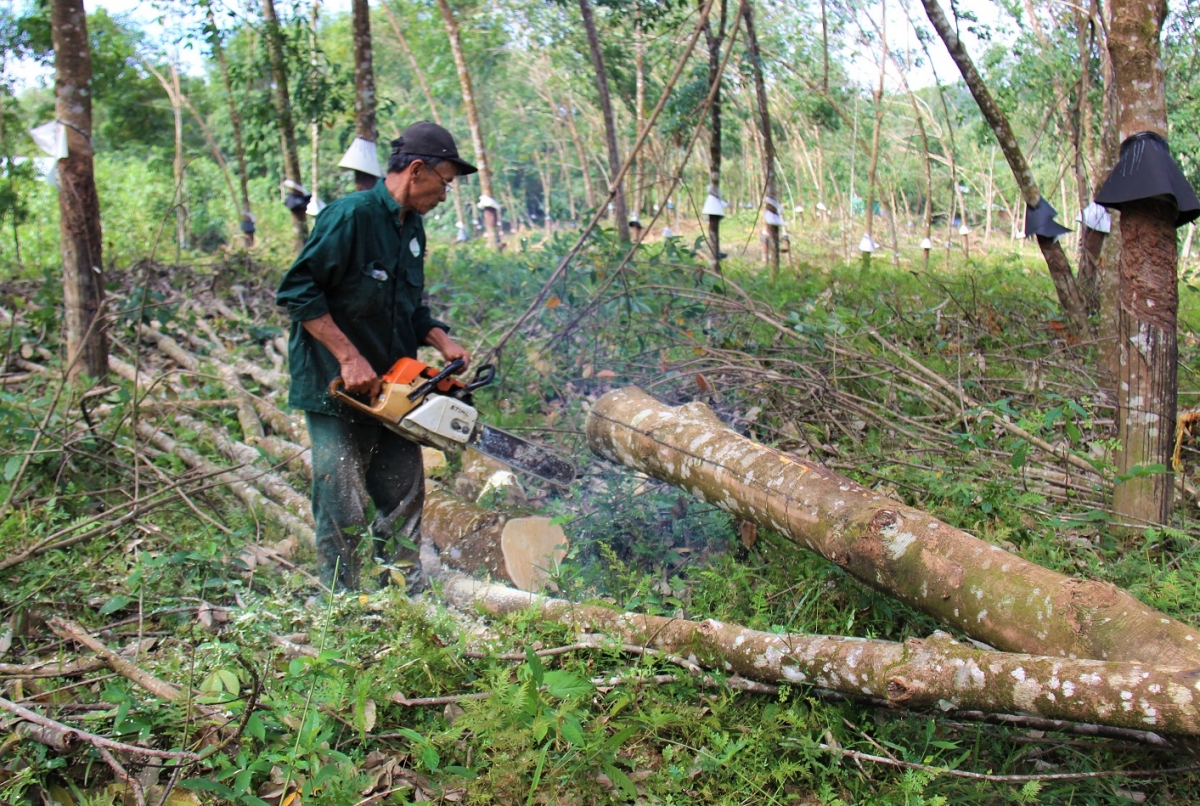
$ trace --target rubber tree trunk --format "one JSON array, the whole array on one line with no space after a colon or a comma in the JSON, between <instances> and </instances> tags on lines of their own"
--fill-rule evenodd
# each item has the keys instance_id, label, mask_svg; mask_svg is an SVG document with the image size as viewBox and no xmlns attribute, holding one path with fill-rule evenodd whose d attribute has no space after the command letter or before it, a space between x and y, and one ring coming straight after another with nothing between
<instances>
[{"instance_id":1,"label":"rubber tree trunk","mask_svg":"<svg viewBox=\"0 0 1200 806\"><path fill-rule=\"evenodd\" d=\"M635 387L611 392L593 404L586 427L590 447L600 455L678 486L740 518L781 534L834 562L863 583L895 597L998 649L1031 654L1140 662L1187 668L1200 667L1199 631L1155 611L1110 584L1069 578L1034 564L866 488L815 464L745 439L722 424L708 407L695 403L677 408L665 406Z\"/></svg>"},{"instance_id":2,"label":"rubber tree trunk","mask_svg":"<svg viewBox=\"0 0 1200 806\"><path fill-rule=\"evenodd\" d=\"M211 5L208 5L208 20L212 53L218 64L224 86L234 141L241 198L240 215L244 247L249 248L254 246L254 223L248 191L248 177L239 108L234 96L228 65L223 46L220 30L217 26L215 16Z\"/></svg>"},{"instance_id":3,"label":"rubber tree trunk","mask_svg":"<svg viewBox=\"0 0 1200 806\"><path fill-rule=\"evenodd\" d=\"M104 303L102 245L100 211L94 176L92 136L92 66L85 11L81 0L51 0L51 29L55 58L55 117L67 127L68 156L58 162L61 252L63 261L64 323L70 376L85 372L102 384L107 378L108 341L106 324L101 315Z\"/></svg>"},{"instance_id":4,"label":"rubber tree trunk","mask_svg":"<svg viewBox=\"0 0 1200 806\"><path fill-rule=\"evenodd\" d=\"M635 132L640 134L645 124L645 36L640 14L635 8L634 46L635 52ZM643 210L645 181L644 166L644 151L640 151L636 154L633 178L633 215L639 222Z\"/></svg>"},{"instance_id":5,"label":"rubber tree trunk","mask_svg":"<svg viewBox=\"0 0 1200 806\"><path fill-rule=\"evenodd\" d=\"M352 20L354 51L355 97L355 135L372 143L377 143L376 108L376 95L373 68L373 61L369 6L367 0L353 0L352 11ZM375 176L355 170L355 182L357 190L368 190L374 187L378 180Z\"/></svg>"},{"instance_id":6,"label":"rubber tree trunk","mask_svg":"<svg viewBox=\"0 0 1200 806\"><path fill-rule=\"evenodd\" d=\"M443 125L438 105L431 91L426 76L409 45L397 18L388 3L384 2L382 6L400 46L411 66L415 77L426 99L433 121L439 125ZM465 215L461 183L456 181L451 185L451 194L456 213L458 223L462 232L468 240L472 234L469 217Z\"/></svg>"},{"instance_id":7,"label":"rubber tree trunk","mask_svg":"<svg viewBox=\"0 0 1200 806\"><path fill-rule=\"evenodd\" d=\"M702 622L613 610L599 605L583 605L454 576L442 588L447 598L459 605L478 607L497 615L528 613L568 625L581 634L599 633L627 644L654 649L733 676L777 684L806 683L854 697L878 697L898 707L979 710L992 713L1024 713L1049 718L1192 736L1200 732L1196 699L1200 687L1192 670L1131 663L1004 653L966 647L940 631L925 639L911 639L903 643L847 637L763 632L710 619Z\"/></svg>"},{"instance_id":8,"label":"rubber tree trunk","mask_svg":"<svg viewBox=\"0 0 1200 806\"><path fill-rule=\"evenodd\" d=\"M1043 197L1006 116L995 101L954 29L944 14L937 0L922 0L927 15L959 69L981 112L993 131L1027 205L1036 209ZM1086 305L1068 259L1059 242L1051 238L1037 236L1038 245L1049 270L1069 332L1077 338L1087 334L1089 329Z\"/></svg>"},{"instance_id":9,"label":"rubber tree trunk","mask_svg":"<svg viewBox=\"0 0 1200 806\"><path fill-rule=\"evenodd\" d=\"M873 94L873 105L874 115L871 150L868 168L868 183L865 214L867 237L874 243L873 225L874 221L874 208L877 186L877 174L884 106L884 82L888 51L886 35L886 1L881 6L880 39L882 51L881 55L878 88ZM863 263L870 264L871 252L863 252Z\"/></svg>"},{"instance_id":10,"label":"rubber tree trunk","mask_svg":"<svg viewBox=\"0 0 1200 806\"><path fill-rule=\"evenodd\" d=\"M604 122L610 177L616 178L621 170L622 162L619 150L613 106L605 67L598 34L589 0L578 0L589 44L600 107ZM610 188L609 195L612 199L619 240L624 243L630 241L630 232L627 208L623 181Z\"/></svg>"},{"instance_id":11,"label":"rubber tree trunk","mask_svg":"<svg viewBox=\"0 0 1200 806\"><path fill-rule=\"evenodd\" d=\"M762 159L764 175L764 214L771 213L779 216L780 208L778 197L775 150L772 133L769 107L764 78L761 53L758 44L754 19L754 2L744 3L743 17L745 22L746 41L753 72L758 112L757 122L762 146ZM779 268L780 240L780 226L767 223L766 260L772 276L777 276Z\"/></svg>"},{"instance_id":12,"label":"rubber tree trunk","mask_svg":"<svg viewBox=\"0 0 1200 806\"><path fill-rule=\"evenodd\" d=\"M282 33L273 0L263 0L262 5L265 24L265 38L272 69L276 110L283 148L285 178L299 185L303 185L296 142L288 83L288 74L283 49ZM297 252L302 248L308 236L307 215L304 207L291 211L293 222L294 245Z\"/></svg>"},{"instance_id":13,"label":"rubber tree trunk","mask_svg":"<svg viewBox=\"0 0 1200 806\"><path fill-rule=\"evenodd\" d=\"M1118 382L1117 387L1119 453L1117 457L1118 476L1134 475L1136 468L1161 465L1165 471L1135 477L1114 485L1113 509L1119 516L1137 525L1170 523L1175 483L1171 470L1177 399L1177 248L1174 205L1158 199L1123 206L1120 217L1122 248L1119 266ZM1140 1L1116 0L1111 5L1112 16L1108 44L1114 69L1121 140L1139 132L1152 131L1166 138L1167 124L1160 33L1167 10L1166 0Z\"/></svg>"},{"instance_id":14,"label":"rubber tree trunk","mask_svg":"<svg viewBox=\"0 0 1200 806\"><path fill-rule=\"evenodd\" d=\"M577 126L576 117L579 111L569 88L567 94L567 110L566 119L579 162L584 185L585 205L592 210L596 209L597 201L590 171L590 164L585 147Z\"/></svg>"},{"instance_id":15,"label":"rubber tree trunk","mask_svg":"<svg viewBox=\"0 0 1200 806\"><path fill-rule=\"evenodd\" d=\"M550 574L566 555L567 539L560 526L552 525L551 519L537 516L519 516L482 508L459 497L439 486L430 485L426 493L421 524L422 533L434 543L443 562L452 567L470 574L484 573L528 592L544 588Z\"/></svg>"},{"instance_id":16,"label":"rubber tree trunk","mask_svg":"<svg viewBox=\"0 0 1200 806\"><path fill-rule=\"evenodd\" d=\"M715 87L710 108L710 142L709 155L710 177L709 193L719 199L721 195L720 191L722 162L722 125L720 80L721 60L721 50L725 34L727 15L727 0L720 0L719 22L715 34L709 21L706 25L706 42L708 50L708 69L709 87ZM711 265L718 274L721 270L721 250L720 227L723 216L717 215L709 215L707 225L709 246L711 253Z\"/></svg>"},{"instance_id":17,"label":"rubber tree trunk","mask_svg":"<svg viewBox=\"0 0 1200 806\"><path fill-rule=\"evenodd\" d=\"M176 265L181 264L181 251L187 247L187 196L185 186L185 167L183 151L183 110L178 68L173 62L170 66L171 85L170 101L172 105L174 124L174 162L173 166L175 187L176 249Z\"/></svg>"},{"instance_id":18,"label":"rubber tree trunk","mask_svg":"<svg viewBox=\"0 0 1200 806\"><path fill-rule=\"evenodd\" d=\"M437 0L438 5L448 37L458 77L473 144L475 162L477 166L481 194L495 200L497 196L494 189L491 165L486 147L471 78L462 44L460 31L454 13L447 0ZM497 247L500 243L500 228L497 209L486 206L482 211L486 238L489 244Z\"/></svg>"}]
</instances>

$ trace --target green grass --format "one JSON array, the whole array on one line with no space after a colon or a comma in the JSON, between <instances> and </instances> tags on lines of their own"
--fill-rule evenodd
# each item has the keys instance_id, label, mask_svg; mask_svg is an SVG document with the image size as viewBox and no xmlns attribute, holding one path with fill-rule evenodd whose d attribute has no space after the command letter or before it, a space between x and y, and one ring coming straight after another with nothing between
<instances>
[{"instance_id":1,"label":"green grass","mask_svg":"<svg viewBox=\"0 0 1200 806\"><path fill-rule=\"evenodd\" d=\"M506 662L494 653L572 643L573 634L525 616L497 620L408 599L389 589L312 604L313 587L300 575L236 561L243 544L279 538L270 525L214 489L196 493L194 506L226 526L222 532L177 499L106 535L1 572L0 612L13 632L7 660L59 652L43 622L56 613L97 629L112 648L152 636L139 662L164 679L197 689L246 727L239 738L184 775L182 786L207 803L271 803L284 783L301 785L306 803L354 804L369 787L395 788L390 803L410 802L406 779L472 803L1124 804L1130 792L1145 792L1149 802L1189 801L1200 789L1196 774L1001 785L856 762L820 750L820 743L940 767L1000 774L1156 769L1186 764L1180 756L1117 743L987 725L827 699L804 687L784 687L776 697L704 688L675 666L606 649ZM923 271L918 254L899 270L878 259L868 268L821 261L832 242L795 246L804 259L774 280L746 258L727 261L727 275L797 335L787 337L723 300L737 298L721 281L699 273L687 239L653 247L577 321L617 264L606 240L587 249L531 325L500 354L501 384L476 398L485 418L501 426L555 429L535 434L578 460L585 474L566 495L530 488L541 508L563 520L573 546L556 580L563 594L650 613L719 619L758 629L851 635L898 640L927 635L939 625L772 534L746 550L728 516L665 485L590 460L580 431L589 402L612 387L638 382L672 403L701 398L753 437L808 455L1055 571L1114 581L1170 615L1196 622L1200 585L1193 502L1181 502L1173 530L1153 534L1133 548L1109 535L1103 511L1087 497L1057 500L1019 479L1018 467L1043 461L1006 434L962 427L888 376L830 360L834 343L880 358L867 330L878 329L920 360L1045 438L1083 449L1106 438L1111 411L1090 386L1092 349L1062 344L1049 283L1029 249L1002 248L969 264ZM128 384L104 399L114 410L93 434L77 430L80 400L69 395L48 423L48 438L25 477L37 487L0 525L0 556L116 504L129 486ZM432 304L480 354L540 289L571 238L496 254L478 245L433 251L428 274ZM98 733L175 748L205 743L184 706L155 700L119 676L43 696L40 707ZM109 770L86 750L63 756L26 741L1 745L0 800L34 804L40 787L56 786L78 803L115 803ZM0 388L4 484L48 407L53 384ZM207 286L208 271L109 277L125 294L146 283L157 319L189 327L196 312L178 306L187 289ZM0 304L29 310L29 326L3 334L8 341L57 348L54 283L12 284ZM262 293L275 279L230 271L225 280L244 284L261 331L221 322L231 348L262 361L256 342L283 324ZM405 707L392 701L397 692L409 697L488 693L454 706ZM674 673L673 683L632 682L601 694L586 681L595 676L649 677ZM271 637L304 632L317 657L287 657ZM1181 388L1194 393L1195 347L1182 339ZM225 393L214 381L192 376L186 394L216 399ZM839 408L837 393L879 405L869 417ZM28 696L77 681L49 679L4 696ZM236 429L232 409L204 409L197 415ZM119 350L134 344L129 316L115 328ZM180 461L160 454L151 461L168 476L182 471ZM1183 322L1196 318L1196 294L1183 291ZM929 428L906 435L896 414ZM787 381L755 377L769 369Z\"/></svg>"}]
</instances>

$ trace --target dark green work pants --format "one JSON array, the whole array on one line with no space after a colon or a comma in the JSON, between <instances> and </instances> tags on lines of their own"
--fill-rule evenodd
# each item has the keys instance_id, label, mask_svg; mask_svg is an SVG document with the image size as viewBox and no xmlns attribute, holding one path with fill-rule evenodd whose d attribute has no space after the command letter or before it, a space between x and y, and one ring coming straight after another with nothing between
<instances>
[{"instance_id":1,"label":"dark green work pants","mask_svg":"<svg viewBox=\"0 0 1200 806\"><path fill-rule=\"evenodd\" d=\"M419 571L419 557L411 545L417 543L424 496L423 466L420 446L377 424L353 422L325 414L306 412L312 455L312 507L315 524L318 575L323 583L336 590L358 589L362 558L359 549L361 538L367 531L368 501L375 503L375 515L370 527L376 557L389 562L411 563ZM388 552L386 543L394 538L394 547Z\"/></svg>"}]
</instances>

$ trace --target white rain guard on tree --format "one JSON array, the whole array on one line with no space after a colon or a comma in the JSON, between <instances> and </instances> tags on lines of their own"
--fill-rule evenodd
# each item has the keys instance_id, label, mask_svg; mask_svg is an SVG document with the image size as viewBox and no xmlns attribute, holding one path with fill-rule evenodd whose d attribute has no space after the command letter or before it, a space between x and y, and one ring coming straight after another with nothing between
<instances>
[{"instance_id":1,"label":"white rain guard on tree","mask_svg":"<svg viewBox=\"0 0 1200 806\"><path fill-rule=\"evenodd\" d=\"M771 226L781 227L785 226L785 222L777 212L768 209L764 213L764 219L765 223Z\"/></svg>"},{"instance_id":2,"label":"white rain guard on tree","mask_svg":"<svg viewBox=\"0 0 1200 806\"><path fill-rule=\"evenodd\" d=\"M817 202L816 209L821 212L826 212L829 210L823 202Z\"/></svg>"},{"instance_id":3,"label":"white rain guard on tree","mask_svg":"<svg viewBox=\"0 0 1200 806\"><path fill-rule=\"evenodd\" d=\"M376 144L356 136L339 162L338 167L349 169L377 177L383 177L378 158Z\"/></svg>"},{"instance_id":4,"label":"white rain guard on tree","mask_svg":"<svg viewBox=\"0 0 1200 806\"><path fill-rule=\"evenodd\" d=\"M959 227L958 232L961 236L965 236L971 234L972 230L965 222Z\"/></svg>"},{"instance_id":5,"label":"white rain guard on tree","mask_svg":"<svg viewBox=\"0 0 1200 806\"><path fill-rule=\"evenodd\" d=\"M920 244L920 248L926 250L930 250L933 248L933 244L930 238L926 237L927 238L923 238Z\"/></svg>"},{"instance_id":6,"label":"white rain guard on tree","mask_svg":"<svg viewBox=\"0 0 1200 806\"><path fill-rule=\"evenodd\" d=\"M713 217L723 217L726 215L725 210L725 203L716 195L710 193L707 197L701 211L703 215Z\"/></svg>"},{"instance_id":7,"label":"white rain guard on tree","mask_svg":"<svg viewBox=\"0 0 1200 806\"><path fill-rule=\"evenodd\" d=\"M859 247L860 252L867 253L872 253L877 249L877 245L868 234L864 234L860 242Z\"/></svg>"},{"instance_id":8,"label":"white rain guard on tree","mask_svg":"<svg viewBox=\"0 0 1200 806\"><path fill-rule=\"evenodd\" d=\"M1076 221L1093 230L1105 233L1111 232L1111 216L1105 208L1095 202L1092 202L1076 217Z\"/></svg>"},{"instance_id":9,"label":"white rain guard on tree","mask_svg":"<svg viewBox=\"0 0 1200 806\"><path fill-rule=\"evenodd\" d=\"M478 206L481 209L491 209L499 211L500 207L496 200L491 195L483 194L479 197Z\"/></svg>"},{"instance_id":10,"label":"white rain guard on tree","mask_svg":"<svg viewBox=\"0 0 1200 806\"><path fill-rule=\"evenodd\" d=\"M51 121L30 130L30 136L39 147L48 155L56 160L65 159L69 154L66 126L58 121Z\"/></svg>"},{"instance_id":11,"label":"white rain guard on tree","mask_svg":"<svg viewBox=\"0 0 1200 806\"><path fill-rule=\"evenodd\" d=\"M327 205L315 194L311 197L306 209L307 216L317 216Z\"/></svg>"}]
</instances>

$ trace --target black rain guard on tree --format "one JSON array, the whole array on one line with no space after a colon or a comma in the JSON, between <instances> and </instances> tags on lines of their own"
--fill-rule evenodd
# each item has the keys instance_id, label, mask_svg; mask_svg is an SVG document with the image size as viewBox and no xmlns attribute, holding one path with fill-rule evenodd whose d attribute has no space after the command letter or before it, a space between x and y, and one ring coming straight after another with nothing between
<instances>
[{"instance_id":1,"label":"black rain guard on tree","mask_svg":"<svg viewBox=\"0 0 1200 806\"><path fill-rule=\"evenodd\" d=\"M1037 207L1032 208L1027 205L1025 232L1025 237L1039 236L1054 239L1072 231L1054 220L1058 214L1048 200L1042 198Z\"/></svg>"},{"instance_id":2,"label":"black rain guard on tree","mask_svg":"<svg viewBox=\"0 0 1200 806\"><path fill-rule=\"evenodd\" d=\"M1167 141L1161 136L1152 132L1140 132L1129 137L1121 144L1119 160L1095 198L1096 202L1108 208L1119 210L1128 203L1140 200L1159 198L1173 202L1177 210L1175 227L1181 227L1200 217L1200 200L1170 153Z\"/></svg>"}]
</instances>

